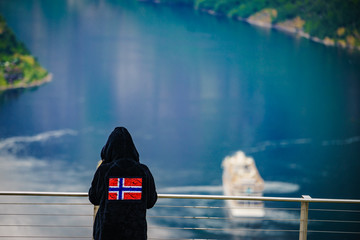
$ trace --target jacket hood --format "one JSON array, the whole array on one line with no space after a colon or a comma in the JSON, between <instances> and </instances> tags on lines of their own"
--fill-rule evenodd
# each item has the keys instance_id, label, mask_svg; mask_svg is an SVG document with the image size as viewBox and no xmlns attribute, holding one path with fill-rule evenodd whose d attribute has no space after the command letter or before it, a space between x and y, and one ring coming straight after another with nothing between
<instances>
[{"instance_id":1,"label":"jacket hood","mask_svg":"<svg viewBox=\"0 0 360 240\"><path fill-rule=\"evenodd\" d=\"M101 159L106 163L116 160L121 159L132 159L135 161L139 162L139 154L135 146L131 136L127 129L123 127L116 127L110 135L106 143L102 149L101 154Z\"/></svg>"}]
</instances>

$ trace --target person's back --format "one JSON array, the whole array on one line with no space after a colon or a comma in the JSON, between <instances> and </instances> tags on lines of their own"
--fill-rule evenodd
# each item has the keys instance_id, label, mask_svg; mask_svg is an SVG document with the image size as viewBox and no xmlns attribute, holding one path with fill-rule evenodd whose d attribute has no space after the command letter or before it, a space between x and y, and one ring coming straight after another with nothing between
<instances>
[{"instance_id":1,"label":"person's back","mask_svg":"<svg viewBox=\"0 0 360 240\"><path fill-rule=\"evenodd\" d=\"M151 173L147 167L139 162L138 154L132 140L130 135L125 128L116 128L110 136L102 151L101 155L103 162L96 171L89 193L89 200L95 205L100 205L98 212L95 219L93 235L95 240L126 239L147 239L146 209L153 207L157 199L157 195L154 180Z\"/></svg>"}]
</instances>

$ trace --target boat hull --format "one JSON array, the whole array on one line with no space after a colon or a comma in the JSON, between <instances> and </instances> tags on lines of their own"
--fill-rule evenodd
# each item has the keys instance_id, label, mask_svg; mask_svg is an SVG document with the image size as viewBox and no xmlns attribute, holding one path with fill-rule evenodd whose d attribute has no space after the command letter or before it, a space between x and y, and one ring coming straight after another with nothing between
<instances>
[{"instance_id":1,"label":"boat hull","mask_svg":"<svg viewBox=\"0 0 360 240\"><path fill-rule=\"evenodd\" d=\"M252 196L261 197L264 187L264 182L260 175L252 158L246 157L243 152L237 152L234 156L226 157L223 162L223 174L222 178L223 182L223 191L225 196ZM264 203L260 201L238 200L226 200L227 206L232 217L265 217Z\"/></svg>"}]
</instances>

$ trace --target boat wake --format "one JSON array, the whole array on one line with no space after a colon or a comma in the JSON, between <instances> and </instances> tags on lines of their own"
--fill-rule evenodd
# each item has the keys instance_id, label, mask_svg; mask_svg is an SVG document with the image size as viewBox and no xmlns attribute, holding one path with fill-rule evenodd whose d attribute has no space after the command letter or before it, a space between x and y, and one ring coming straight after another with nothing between
<instances>
[{"instance_id":1,"label":"boat wake","mask_svg":"<svg viewBox=\"0 0 360 240\"><path fill-rule=\"evenodd\" d=\"M19 148L21 144L27 144L41 142L45 142L49 140L49 139L58 138L62 137L66 135L77 135L77 132L73 130L67 129L62 129L64 130L59 130L49 131L37 134L38 135L28 136L19 136L2 139L0 139L0 151L9 150L11 149L13 151Z\"/></svg>"},{"instance_id":2,"label":"boat wake","mask_svg":"<svg viewBox=\"0 0 360 240\"><path fill-rule=\"evenodd\" d=\"M329 140L322 141L322 146L336 146L347 145L355 143L360 142L360 136L356 136L345 139L341 139Z\"/></svg>"},{"instance_id":3,"label":"boat wake","mask_svg":"<svg viewBox=\"0 0 360 240\"><path fill-rule=\"evenodd\" d=\"M277 141L267 141L259 143L252 147L246 148L244 148L244 152L248 154L256 153L274 149L283 148L298 145L317 144L317 145L325 147L330 146L339 146L348 145L360 142L360 136L354 136L349 138L341 139L323 140L319 142L313 142L315 141L309 138L292 139L288 139Z\"/></svg>"},{"instance_id":4,"label":"boat wake","mask_svg":"<svg viewBox=\"0 0 360 240\"><path fill-rule=\"evenodd\" d=\"M281 194L292 193L297 192L300 188L301 187L297 184L285 182L273 181L265 181L265 184L264 193L269 194Z\"/></svg>"},{"instance_id":5,"label":"boat wake","mask_svg":"<svg viewBox=\"0 0 360 240\"><path fill-rule=\"evenodd\" d=\"M50 142L55 139L60 139L67 136L73 136L77 135L77 131L66 129L61 130L50 131L31 136L19 136L0 139L0 181L8 183L1 187L1 190L36 191L80 191L85 188L84 181L92 174L82 166L78 166L72 163L67 162L50 155L38 157L36 153L32 155L31 149L35 146Z\"/></svg>"},{"instance_id":6,"label":"boat wake","mask_svg":"<svg viewBox=\"0 0 360 240\"><path fill-rule=\"evenodd\" d=\"M253 147L247 148L249 149L244 149L247 154L255 153L273 149L282 148L297 145L303 145L312 143L312 140L308 138L303 138L299 139L292 139L276 141L268 141L262 142Z\"/></svg>"}]
</instances>

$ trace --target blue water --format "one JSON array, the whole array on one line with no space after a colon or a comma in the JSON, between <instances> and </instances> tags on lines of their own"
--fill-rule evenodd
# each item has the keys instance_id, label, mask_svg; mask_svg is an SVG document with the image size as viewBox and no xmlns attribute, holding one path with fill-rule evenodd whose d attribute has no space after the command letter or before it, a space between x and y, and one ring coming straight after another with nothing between
<instances>
[{"instance_id":1,"label":"blue water","mask_svg":"<svg viewBox=\"0 0 360 240\"><path fill-rule=\"evenodd\" d=\"M240 150L253 157L264 180L274 187L265 192L265 196L279 196L298 197L302 195L324 198L360 198L359 186L360 154L360 53L326 46L287 34L197 12L190 8L121 0L87 1L1 0L0 11L19 39L23 41L40 63L53 74L52 82L37 88L0 93L0 168L1 190L87 191L103 145L113 128L120 125L128 128L140 153L141 161L148 165L154 174L159 191L174 187L173 192L184 190L183 186L206 186L217 190L221 184L221 163L223 158Z\"/></svg>"}]
</instances>

